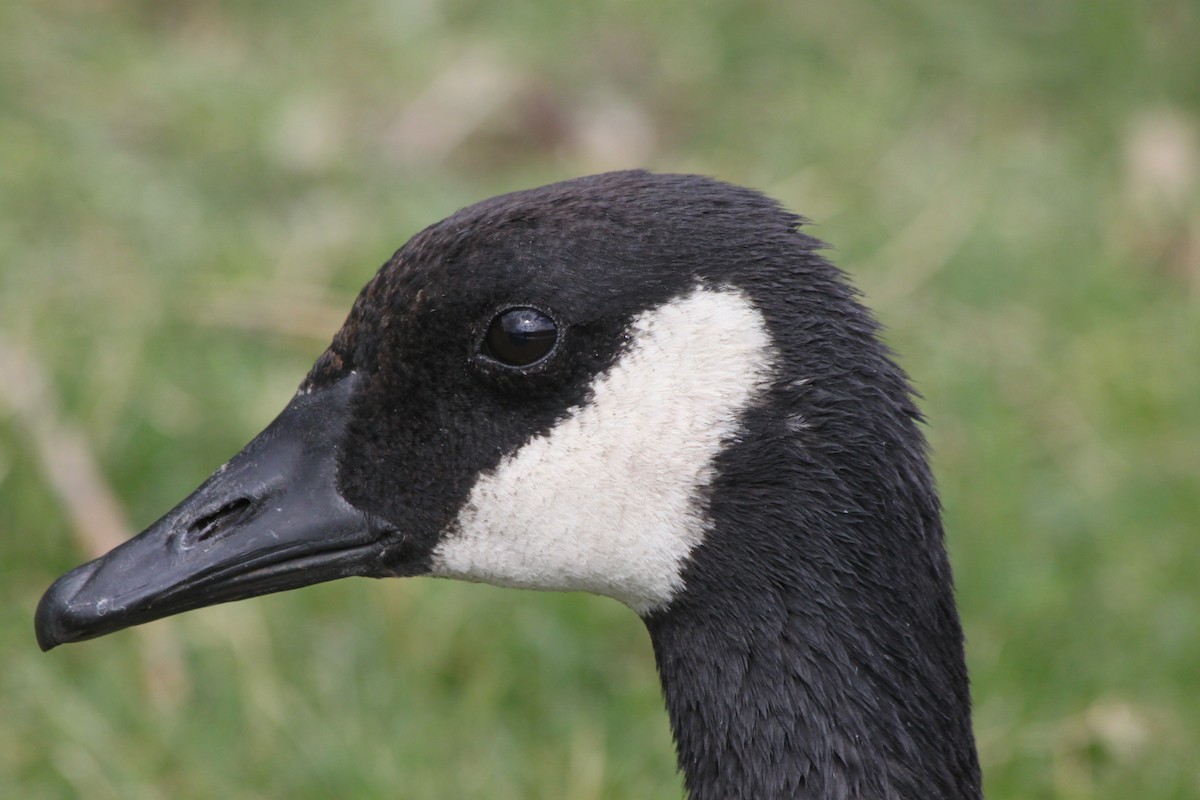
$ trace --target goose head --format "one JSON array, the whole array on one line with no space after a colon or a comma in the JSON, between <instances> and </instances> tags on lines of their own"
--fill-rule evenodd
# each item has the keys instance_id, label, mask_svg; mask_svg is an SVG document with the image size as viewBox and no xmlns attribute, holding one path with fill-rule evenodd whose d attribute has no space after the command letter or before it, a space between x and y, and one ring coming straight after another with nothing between
<instances>
[{"instance_id":1,"label":"goose head","mask_svg":"<svg viewBox=\"0 0 1200 800\"><path fill-rule=\"evenodd\" d=\"M54 582L37 608L36 631L42 649L99 636L186 610L344 577L436 576L525 588L593 592L625 603L645 620L654 644L686 783L693 797L971 797L979 792L962 645L934 489L907 380L876 337L876 326L840 272L817 253L818 243L797 230L802 220L755 192L699 177L628 172L595 176L494 198L463 210L411 238L363 289L344 324L277 419L184 501L136 537Z\"/></svg>"}]
</instances>

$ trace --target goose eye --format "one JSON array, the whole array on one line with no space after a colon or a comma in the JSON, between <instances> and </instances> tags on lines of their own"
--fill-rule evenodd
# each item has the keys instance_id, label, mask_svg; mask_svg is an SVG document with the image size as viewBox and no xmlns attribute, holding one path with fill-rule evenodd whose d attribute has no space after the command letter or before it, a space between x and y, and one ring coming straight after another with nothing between
<instances>
[{"instance_id":1,"label":"goose eye","mask_svg":"<svg viewBox=\"0 0 1200 800\"><path fill-rule=\"evenodd\" d=\"M487 355L504 364L511 366L528 366L544 358L553 348L557 339L557 325L551 318L534 308L521 307L504 310L492 320L484 340L484 350Z\"/></svg>"}]
</instances>

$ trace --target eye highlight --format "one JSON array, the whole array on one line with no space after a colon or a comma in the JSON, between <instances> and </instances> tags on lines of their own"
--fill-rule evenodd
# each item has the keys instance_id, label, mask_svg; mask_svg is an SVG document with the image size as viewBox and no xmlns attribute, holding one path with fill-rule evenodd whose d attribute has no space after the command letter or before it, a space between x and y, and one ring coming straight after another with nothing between
<instances>
[{"instance_id":1,"label":"eye highlight","mask_svg":"<svg viewBox=\"0 0 1200 800\"><path fill-rule=\"evenodd\" d=\"M482 350L486 355L505 365L517 367L529 366L546 357L554 347L558 336L558 327L554 320L539 310L529 307L516 307L500 312L491 322L484 338Z\"/></svg>"}]
</instances>

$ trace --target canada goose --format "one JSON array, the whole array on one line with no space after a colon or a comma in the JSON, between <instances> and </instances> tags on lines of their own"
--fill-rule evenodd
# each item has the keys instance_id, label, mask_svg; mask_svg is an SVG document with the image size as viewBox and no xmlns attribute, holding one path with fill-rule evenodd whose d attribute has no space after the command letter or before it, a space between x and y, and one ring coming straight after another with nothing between
<instances>
[{"instance_id":1,"label":"canada goose","mask_svg":"<svg viewBox=\"0 0 1200 800\"><path fill-rule=\"evenodd\" d=\"M345 323L278 418L191 495L142 534L54 582L38 606L35 631L44 650L187 610L348 576L440 576L529 588L589 591L621 600L642 616L652 640L686 789L693 800L744 798L977 798L981 792L963 647L936 495L910 387L842 273L817 253L820 243L798 231L802 221L759 193L700 176L608 173L493 198L459 212L414 236L362 290Z\"/></svg>"}]
</instances>

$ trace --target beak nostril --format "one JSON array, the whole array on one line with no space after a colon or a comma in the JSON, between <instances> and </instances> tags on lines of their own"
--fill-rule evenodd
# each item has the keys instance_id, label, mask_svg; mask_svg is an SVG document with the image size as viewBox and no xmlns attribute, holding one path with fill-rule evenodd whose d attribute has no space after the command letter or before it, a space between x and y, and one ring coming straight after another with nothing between
<instances>
[{"instance_id":1,"label":"beak nostril","mask_svg":"<svg viewBox=\"0 0 1200 800\"><path fill-rule=\"evenodd\" d=\"M185 542L189 546L215 537L233 528L248 516L254 505L250 498L242 497L225 504L214 511L197 518L189 525L184 535Z\"/></svg>"}]
</instances>

